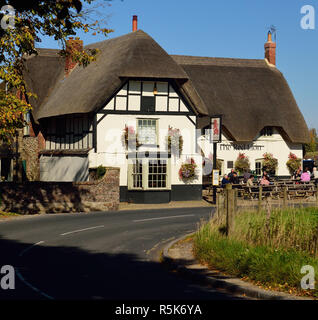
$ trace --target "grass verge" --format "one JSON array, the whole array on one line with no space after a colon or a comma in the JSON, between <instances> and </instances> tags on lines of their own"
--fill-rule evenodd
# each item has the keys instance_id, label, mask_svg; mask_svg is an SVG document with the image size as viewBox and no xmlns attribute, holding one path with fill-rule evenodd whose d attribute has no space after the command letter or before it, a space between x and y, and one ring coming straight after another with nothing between
<instances>
[{"instance_id":1,"label":"grass verge","mask_svg":"<svg viewBox=\"0 0 318 320\"><path fill-rule=\"evenodd\" d=\"M194 252L197 259L210 266L231 275L250 280L269 289L285 291L291 293L318 297L318 290L302 290L300 286L301 280L304 276L300 271L303 266L310 265L317 271L318 265L316 239L318 220L318 210L314 208L298 209L276 210L270 212L253 212L249 211L238 213L235 218L233 234L229 237L224 236L225 221L214 219L202 225L194 237Z\"/></svg>"}]
</instances>

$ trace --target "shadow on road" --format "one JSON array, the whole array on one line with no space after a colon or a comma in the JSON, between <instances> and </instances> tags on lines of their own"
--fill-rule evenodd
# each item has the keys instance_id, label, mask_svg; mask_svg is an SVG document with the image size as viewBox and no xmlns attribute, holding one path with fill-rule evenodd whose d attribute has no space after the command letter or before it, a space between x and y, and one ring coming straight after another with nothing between
<instances>
[{"instance_id":1,"label":"shadow on road","mask_svg":"<svg viewBox=\"0 0 318 320\"><path fill-rule=\"evenodd\" d=\"M0 238L0 267L8 264L17 268L23 277L28 283L42 292L56 299L69 299L73 300L82 299L88 300L93 299L120 300L188 300L215 300L234 299L233 297L213 290L208 291L195 285L191 281L180 278L177 274L169 272L159 263L140 260L137 256L130 254L112 254L86 251L78 247L70 246L35 246L19 258L19 254L33 243L25 243ZM46 299L45 296L33 290L20 280L16 274L16 290L0 290L0 299Z\"/></svg>"}]
</instances>

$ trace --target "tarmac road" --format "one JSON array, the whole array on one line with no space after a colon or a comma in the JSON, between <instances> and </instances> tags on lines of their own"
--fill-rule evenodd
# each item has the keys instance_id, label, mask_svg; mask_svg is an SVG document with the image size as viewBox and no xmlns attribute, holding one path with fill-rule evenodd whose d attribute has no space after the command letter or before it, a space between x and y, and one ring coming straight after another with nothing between
<instances>
[{"instance_id":1,"label":"tarmac road","mask_svg":"<svg viewBox=\"0 0 318 320\"><path fill-rule=\"evenodd\" d=\"M11 265L15 268L15 290L0 290L0 299L66 299L147 300L202 300L242 299L215 290L199 286L173 273L167 271L158 261L159 252L163 245L185 234L194 231L201 219L207 219L211 216L213 208L203 207L201 208L169 209L78 214L62 214L20 218L0 223L0 266Z\"/></svg>"}]
</instances>

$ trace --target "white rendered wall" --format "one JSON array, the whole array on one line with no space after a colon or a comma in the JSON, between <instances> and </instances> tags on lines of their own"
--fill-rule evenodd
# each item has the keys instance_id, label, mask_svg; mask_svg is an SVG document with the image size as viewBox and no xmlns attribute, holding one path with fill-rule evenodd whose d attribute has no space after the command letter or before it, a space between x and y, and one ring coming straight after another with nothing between
<instances>
[{"instance_id":1,"label":"white rendered wall","mask_svg":"<svg viewBox=\"0 0 318 320\"><path fill-rule=\"evenodd\" d=\"M233 146L231 146L232 142L227 139L223 134L222 138L222 142L218 144L217 153L217 158L224 161L224 173L228 173L232 170L227 168L227 161L233 161L235 165L235 162L240 152L243 153L249 157L251 166L251 170L255 170L255 161L263 158L263 154L267 152L273 154L274 158L278 159L278 167L276 173L279 176L289 176L290 174L286 166L286 163L290 152L294 153L299 158L303 159L302 144L290 144L286 142L278 132L275 129L272 136L261 136L251 142L237 143L237 145L243 147L243 150L235 150ZM207 157L213 153L213 145L202 136L199 143Z\"/></svg>"},{"instance_id":2,"label":"white rendered wall","mask_svg":"<svg viewBox=\"0 0 318 320\"><path fill-rule=\"evenodd\" d=\"M133 126L136 131L137 119L139 118L148 119L146 118L158 119L159 143L159 148L149 146L145 147L141 146L137 152L150 151L159 151L166 152L166 138L169 126L180 130L184 140L183 151L180 158L171 157L171 185L181 185L186 183L179 179L178 172L182 163L188 158L194 158L198 166L197 174L198 178L192 181L191 184L202 184L202 170L201 166L202 160L202 156L195 153L195 125L185 116L163 115L159 116L153 115L112 115L108 114L97 126L97 153L91 151L89 154L89 164L90 168L96 167L100 165L120 167L120 186L127 186L128 179L127 172L128 162L126 158L127 152L126 148L123 142L123 133L125 126ZM101 119L103 115L97 115L97 122ZM192 121L195 121L195 117L191 117Z\"/></svg>"}]
</instances>

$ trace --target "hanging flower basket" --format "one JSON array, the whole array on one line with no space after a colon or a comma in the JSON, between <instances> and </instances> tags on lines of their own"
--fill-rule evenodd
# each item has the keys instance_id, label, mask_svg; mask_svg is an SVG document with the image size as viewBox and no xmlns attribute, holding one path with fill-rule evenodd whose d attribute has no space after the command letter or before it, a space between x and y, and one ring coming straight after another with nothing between
<instances>
[{"instance_id":1,"label":"hanging flower basket","mask_svg":"<svg viewBox=\"0 0 318 320\"><path fill-rule=\"evenodd\" d=\"M176 155L180 156L182 152L183 148L183 138L181 134L179 129L173 129L173 128L169 126L168 131L168 135L167 139L168 143L168 151L173 154Z\"/></svg>"},{"instance_id":2,"label":"hanging flower basket","mask_svg":"<svg viewBox=\"0 0 318 320\"><path fill-rule=\"evenodd\" d=\"M239 153L239 154L235 163L235 170L239 172L239 174L243 174L246 171L250 169L250 165L249 158L243 153Z\"/></svg>"},{"instance_id":3,"label":"hanging flower basket","mask_svg":"<svg viewBox=\"0 0 318 320\"><path fill-rule=\"evenodd\" d=\"M286 165L291 175L293 175L301 165L301 159L296 156L295 154L291 153L290 153L288 157L289 159L286 163Z\"/></svg>"},{"instance_id":4,"label":"hanging flower basket","mask_svg":"<svg viewBox=\"0 0 318 320\"><path fill-rule=\"evenodd\" d=\"M264 154L263 155L263 169L270 174L275 174L278 164L278 160L272 156L274 155L270 153L266 153Z\"/></svg>"},{"instance_id":5,"label":"hanging flower basket","mask_svg":"<svg viewBox=\"0 0 318 320\"><path fill-rule=\"evenodd\" d=\"M140 144L138 140L138 136L135 131L134 127L126 125L123 134L123 138L126 149L130 148L131 149L135 149L139 147L140 145Z\"/></svg>"},{"instance_id":6,"label":"hanging flower basket","mask_svg":"<svg viewBox=\"0 0 318 320\"><path fill-rule=\"evenodd\" d=\"M179 170L179 177L181 180L188 181L195 179L197 175L196 172L197 164L196 164L194 159L192 157L191 159L187 159L187 161L186 162L182 164Z\"/></svg>"}]
</instances>

